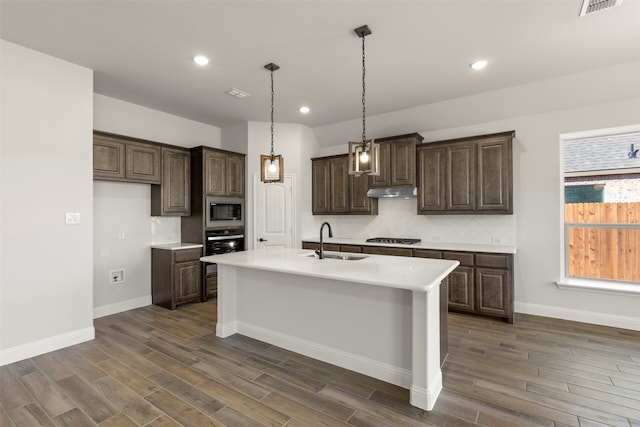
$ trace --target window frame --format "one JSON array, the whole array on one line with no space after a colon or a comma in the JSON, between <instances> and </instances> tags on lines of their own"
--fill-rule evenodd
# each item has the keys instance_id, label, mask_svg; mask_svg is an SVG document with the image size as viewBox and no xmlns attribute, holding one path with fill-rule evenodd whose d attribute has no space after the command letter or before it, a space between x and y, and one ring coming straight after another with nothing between
<instances>
[{"instance_id":1,"label":"window frame","mask_svg":"<svg viewBox=\"0 0 640 427\"><path fill-rule=\"evenodd\" d=\"M572 277L568 276L568 252L567 248L568 234L568 228L572 226L585 226L580 223L565 223L565 195L564 150L565 142L571 140L640 132L640 124L599 129L559 134L560 170L559 190L560 204L559 214L560 222L560 228L559 232L560 238L561 270L560 278L556 283L559 289L576 290L581 290L607 293L631 295L640 297L640 283L614 280ZM591 224L600 228L639 228L634 225L629 226L612 224ZM630 173L640 173L640 163L637 168L624 169ZM604 171L598 171L598 175L605 175Z\"/></svg>"}]
</instances>

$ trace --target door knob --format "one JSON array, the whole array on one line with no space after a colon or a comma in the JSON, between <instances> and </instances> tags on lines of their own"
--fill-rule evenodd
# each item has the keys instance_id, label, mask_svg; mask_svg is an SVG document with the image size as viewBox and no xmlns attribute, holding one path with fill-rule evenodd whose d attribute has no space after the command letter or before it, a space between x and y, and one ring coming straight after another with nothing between
<instances>
[{"instance_id":1,"label":"door knob","mask_svg":"<svg viewBox=\"0 0 640 427\"><path fill-rule=\"evenodd\" d=\"M264 242L269 241L267 239L259 238L258 241L260 242Z\"/></svg>"}]
</instances>

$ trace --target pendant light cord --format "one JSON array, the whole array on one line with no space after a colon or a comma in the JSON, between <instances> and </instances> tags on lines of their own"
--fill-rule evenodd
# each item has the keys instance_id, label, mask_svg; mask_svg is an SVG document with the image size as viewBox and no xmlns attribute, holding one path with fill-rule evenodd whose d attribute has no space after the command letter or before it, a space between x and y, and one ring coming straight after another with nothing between
<instances>
[{"instance_id":1,"label":"pendant light cord","mask_svg":"<svg viewBox=\"0 0 640 427\"><path fill-rule=\"evenodd\" d=\"M366 111L365 102L365 96L366 92L365 81L365 35L363 35L362 38L362 109L363 113L362 120L362 143L364 144L366 140L366 126L365 115Z\"/></svg>"},{"instance_id":2,"label":"pendant light cord","mask_svg":"<svg viewBox=\"0 0 640 427\"><path fill-rule=\"evenodd\" d=\"M271 158L271 162L273 162L274 158L274 82L273 69L271 69L271 153L270 151Z\"/></svg>"}]
</instances>

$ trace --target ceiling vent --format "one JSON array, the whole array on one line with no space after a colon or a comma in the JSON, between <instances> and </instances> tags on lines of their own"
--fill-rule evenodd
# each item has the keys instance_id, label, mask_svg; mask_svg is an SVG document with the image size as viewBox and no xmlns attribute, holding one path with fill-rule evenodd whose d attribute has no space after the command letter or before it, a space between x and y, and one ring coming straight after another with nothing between
<instances>
[{"instance_id":1,"label":"ceiling vent","mask_svg":"<svg viewBox=\"0 0 640 427\"><path fill-rule=\"evenodd\" d=\"M249 94L238 89L234 88L233 88L225 92L229 95L234 97L238 99L243 99L248 97L250 95Z\"/></svg>"},{"instance_id":2,"label":"ceiling vent","mask_svg":"<svg viewBox=\"0 0 640 427\"><path fill-rule=\"evenodd\" d=\"M583 0L583 4L579 16L584 16L607 9L618 6L624 1L622 0Z\"/></svg>"}]
</instances>

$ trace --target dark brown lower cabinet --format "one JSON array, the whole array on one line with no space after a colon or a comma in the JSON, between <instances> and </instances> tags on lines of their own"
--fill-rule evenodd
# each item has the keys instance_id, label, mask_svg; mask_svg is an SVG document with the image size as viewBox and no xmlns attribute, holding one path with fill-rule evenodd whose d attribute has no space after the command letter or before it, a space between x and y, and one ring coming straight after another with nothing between
<instances>
[{"instance_id":1,"label":"dark brown lower cabinet","mask_svg":"<svg viewBox=\"0 0 640 427\"><path fill-rule=\"evenodd\" d=\"M368 246L362 246L362 253L370 254L398 256L413 257L413 249L410 248L394 247Z\"/></svg>"},{"instance_id":2,"label":"dark brown lower cabinet","mask_svg":"<svg viewBox=\"0 0 640 427\"><path fill-rule=\"evenodd\" d=\"M449 292L448 299L449 303L448 307L455 311L472 313L475 311L474 296L474 280L473 267L459 266L448 276Z\"/></svg>"},{"instance_id":3,"label":"dark brown lower cabinet","mask_svg":"<svg viewBox=\"0 0 640 427\"><path fill-rule=\"evenodd\" d=\"M342 247L338 244L325 243L323 246L325 251L329 251L340 252ZM311 242L303 242L302 248L304 249L319 250L320 246L320 244L319 243Z\"/></svg>"},{"instance_id":4,"label":"dark brown lower cabinet","mask_svg":"<svg viewBox=\"0 0 640 427\"><path fill-rule=\"evenodd\" d=\"M511 298L510 293L510 279L507 270L488 269L480 267L476 269L476 311L482 314L505 318L510 318L512 314L509 309L510 305L508 302Z\"/></svg>"},{"instance_id":5,"label":"dark brown lower cabinet","mask_svg":"<svg viewBox=\"0 0 640 427\"><path fill-rule=\"evenodd\" d=\"M325 244L325 250L347 252L361 252L366 254L387 255L456 260L461 263L444 281L441 290L447 298L449 311L501 318L509 323L513 323L513 255L498 253L482 253L458 251L444 251L431 249L344 244ZM302 249L318 249L320 245L316 242L302 241Z\"/></svg>"},{"instance_id":6,"label":"dark brown lower cabinet","mask_svg":"<svg viewBox=\"0 0 640 427\"><path fill-rule=\"evenodd\" d=\"M204 299L206 300L217 297L217 286L218 282L217 277L217 273L206 273L205 276L205 292Z\"/></svg>"},{"instance_id":7,"label":"dark brown lower cabinet","mask_svg":"<svg viewBox=\"0 0 640 427\"><path fill-rule=\"evenodd\" d=\"M202 265L200 259L202 251L200 248L175 250L152 248L152 303L172 310L182 304L201 301L202 289Z\"/></svg>"}]
</instances>

